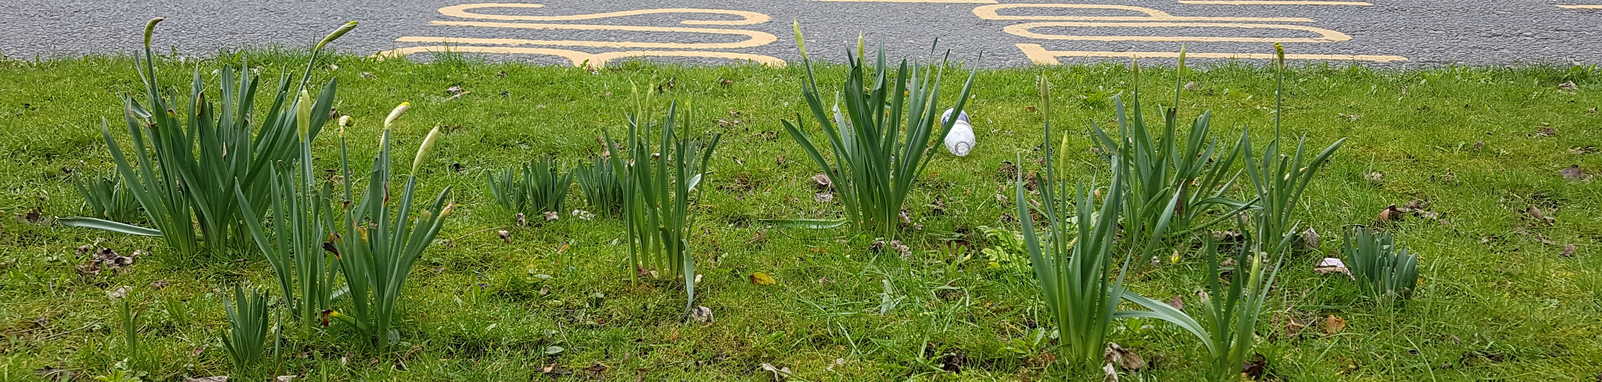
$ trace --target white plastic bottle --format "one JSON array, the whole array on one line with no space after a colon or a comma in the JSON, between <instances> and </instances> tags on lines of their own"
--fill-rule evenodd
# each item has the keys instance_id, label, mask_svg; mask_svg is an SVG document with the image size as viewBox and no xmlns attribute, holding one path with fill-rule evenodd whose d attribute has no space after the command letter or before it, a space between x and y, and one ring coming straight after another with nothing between
<instances>
[{"instance_id":1,"label":"white plastic bottle","mask_svg":"<svg viewBox=\"0 0 1602 382\"><path fill-rule=\"evenodd\" d=\"M976 146L976 136L970 124L968 116L964 112L958 114L957 118L951 130L944 138L944 144L948 152L960 157L965 157ZM941 118L937 123L942 123L950 118L953 109L949 109L944 112Z\"/></svg>"}]
</instances>

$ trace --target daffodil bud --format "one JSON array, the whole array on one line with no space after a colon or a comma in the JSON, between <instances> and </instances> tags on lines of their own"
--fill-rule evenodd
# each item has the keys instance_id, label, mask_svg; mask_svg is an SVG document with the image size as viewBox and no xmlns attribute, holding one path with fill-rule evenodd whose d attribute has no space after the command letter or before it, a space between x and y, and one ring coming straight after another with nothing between
<instances>
[{"instance_id":1,"label":"daffodil bud","mask_svg":"<svg viewBox=\"0 0 1602 382\"><path fill-rule=\"evenodd\" d=\"M341 115L338 120L337 124L339 128L339 134L342 138L344 133L345 128L351 126L351 119L349 115Z\"/></svg>"},{"instance_id":2,"label":"daffodil bud","mask_svg":"<svg viewBox=\"0 0 1602 382\"><path fill-rule=\"evenodd\" d=\"M302 139L307 139L309 135L313 102L308 92L304 88L300 92L297 104L296 120L298 127L298 136Z\"/></svg>"},{"instance_id":3,"label":"daffodil bud","mask_svg":"<svg viewBox=\"0 0 1602 382\"><path fill-rule=\"evenodd\" d=\"M864 34L859 32L856 47L857 56L859 60L865 60L865 45Z\"/></svg>"},{"instance_id":4,"label":"daffodil bud","mask_svg":"<svg viewBox=\"0 0 1602 382\"><path fill-rule=\"evenodd\" d=\"M803 60L809 60L805 46L805 42L799 24L799 20L792 20L792 27L795 40L800 54Z\"/></svg>"},{"instance_id":5,"label":"daffodil bud","mask_svg":"<svg viewBox=\"0 0 1602 382\"><path fill-rule=\"evenodd\" d=\"M402 102L393 109L384 120L383 126L386 130L390 128L396 119L397 119L411 107L410 102Z\"/></svg>"},{"instance_id":6,"label":"daffodil bud","mask_svg":"<svg viewBox=\"0 0 1602 382\"><path fill-rule=\"evenodd\" d=\"M425 160L437 140L440 133L440 127L436 126L429 132L422 143L419 147L412 164L412 172L415 176L419 167Z\"/></svg>"},{"instance_id":7,"label":"daffodil bud","mask_svg":"<svg viewBox=\"0 0 1602 382\"><path fill-rule=\"evenodd\" d=\"M144 31L143 39L144 45L147 49L151 46L153 38L153 30L157 24L165 19L162 17L155 17L148 21Z\"/></svg>"},{"instance_id":8,"label":"daffodil bud","mask_svg":"<svg viewBox=\"0 0 1602 382\"><path fill-rule=\"evenodd\" d=\"M1275 43L1274 45L1276 60L1277 65L1283 68L1285 65L1285 54L1283 46L1281 43Z\"/></svg>"},{"instance_id":9,"label":"daffodil bud","mask_svg":"<svg viewBox=\"0 0 1602 382\"><path fill-rule=\"evenodd\" d=\"M320 51L325 45L337 39L356 27L358 22L353 21L349 21L337 29L326 36L314 46L313 51L314 52Z\"/></svg>"},{"instance_id":10,"label":"daffodil bud","mask_svg":"<svg viewBox=\"0 0 1602 382\"><path fill-rule=\"evenodd\" d=\"M1187 46L1182 45L1179 53L1177 65L1177 70L1181 73L1178 73L1182 75L1185 67L1185 63L1187 54Z\"/></svg>"}]
</instances>

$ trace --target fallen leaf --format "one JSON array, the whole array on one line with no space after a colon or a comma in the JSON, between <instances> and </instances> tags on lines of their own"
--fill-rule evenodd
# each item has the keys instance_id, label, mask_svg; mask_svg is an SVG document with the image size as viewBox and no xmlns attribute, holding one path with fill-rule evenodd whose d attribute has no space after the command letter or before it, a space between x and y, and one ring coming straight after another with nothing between
<instances>
[{"instance_id":1,"label":"fallen leaf","mask_svg":"<svg viewBox=\"0 0 1602 382\"><path fill-rule=\"evenodd\" d=\"M1396 205L1393 204L1388 206L1378 214L1376 221L1382 224L1400 220L1403 216L1403 211L1399 210Z\"/></svg>"},{"instance_id":2,"label":"fallen leaf","mask_svg":"<svg viewBox=\"0 0 1602 382\"><path fill-rule=\"evenodd\" d=\"M764 362L760 366L763 371L766 371L771 373L773 380L778 381L787 380L793 372L787 367L777 367L769 363Z\"/></svg>"},{"instance_id":3,"label":"fallen leaf","mask_svg":"<svg viewBox=\"0 0 1602 382\"><path fill-rule=\"evenodd\" d=\"M1577 250L1577 245L1570 243L1572 244L1567 244L1561 253L1561 257L1573 257Z\"/></svg>"},{"instance_id":4,"label":"fallen leaf","mask_svg":"<svg viewBox=\"0 0 1602 382\"><path fill-rule=\"evenodd\" d=\"M761 272L756 272L749 275L750 282L757 285L773 285L777 283L775 279L771 276L765 273Z\"/></svg>"},{"instance_id":5,"label":"fallen leaf","mask_svg":"<svg viewBox=\"0 0 1602 382\"><path fill-rule=\"evenodd\" d=\"M814 200L821 203L828 203L832 202L834 198L834 194L830 192L825 191L815 193Z\"/></svg>"},{"instance_id":6,"label":"fallen leaf","mask_svg":"<svg viewBox=\"0 0 1602 382\"><path fill-rule=\"evenodd\" d=\"M733 80L725 78L723 78L719 80L719 84L726 87L731 85L735 82Z\"/></svg>"},{"instance_id":7,"label":"fallen leaf","mask_svg":"<svg viewBox=\"0 0 1602 382\"><path fill-rule=\"evenodd\" d=\"M1321 246L1321 237L1315 229L1310 227L1301 234L1301 243L1304 249L1313 250L1318 250Z\"/></svg>"},{"instance_id":8,"label":"fallen leaf","mask_svg":"<svg viewBox=\"0 0 1602 382\"><path fill-rule=\"evenodd\" d=\"M1284 316L1284 333L1289 337L1298 337L1302 331L1310 325L1310 322L1298 318L1295 314L1287 312Z\"/></svg>"},{"instance_id":9,"label":"fallen leaf","mask_svg":"<svg viewBox=\"0 0 1602 382\"><path fill-rule=\"evenodd\" d=\"M1324 320L1323 327L1324 332L1329 335L1333 335L1342 332L1346 326L1346 320L1334 315L1329 315Z\"/></svg>"},{"instance_id":10,"label":"fallen leaf","mask_svg":"<svg viewBox=\"0 0 1602 382\"><path fill-rule=\"evenodd\" d=\"M1553 137L1558 135L1558 131L1550 126L1540 128L1536 131L1534 135L1538 137Z\"/></svg>"},{"instance_id":11,"label":"fallen leaf","mask_svg":"<svg viewBox=\"0 0 1602 382\"><path fill-rule=\"evenodd\" d=\"M841 358L836 358L830 365L826 367L826 371L833 371L835 367L842 366L846 363L845 359Z\"/></svg>"},{"instance_id":12,"label":"fallen leaf","mask_svg":"<svg viewBox=\"0 0 1602 382\"><path fill-rule=\"evenodd\" d=\"M1364 173L1364 179L1372 183L1379 183L1383 182L1384 178L1384 173L1376 171Z\"/></svg>"},{"instance_id":13,"label":"fallen leaf","mask_svg":"<svg viewBox=\"0 0 1602 382\"><path fill-rule=\"evenodd\" d=\"M1535 220L1539 223L1547 224L1551 224L1555 222L1555 218L1547 215L1549 214L1536 206L1527 207L1526 213L1529 217Z\"/></svg>"},{"instance_id":14,"label":"fallen leaf","mask_svg":"<svg viewBox=\"0 0 1602 382\"><path fill-rule=\"evenodd\" d=\"M107 297L113 300L117 300L125 298L131 292L132 288L127 286L121 286L113 290L107 292Z\"/></svg>"},{"instance_id":15,"label":"fallen leaf","mask_svg":"<svg viewBox=\"0 0 1602 382\"><path fill-rule=\"evenodd\" d=\"M832 186L832 181L826 174L821 173L814 175L811 179L815 188L821 191L829 190Z\"/></svg>"},{"instance_id":16,"label":"fallen leaf","mask_svg":"<svg viewBox=\"0 0 1602 382\"><path fill-rule=\"evenodd\" d=\"M1320 274L1341 273L1346 275L1352 278L1352 274L1343 261L1337 258L1323 258L1314 269L1315 272Z\"/></svg>"},{"instance_id":17,"label":"fallen leaf","mask_svg":"<svg viewBox=\"0 0 1602 382\"><path fill-rule=\"evenodd\" d=\"M1118 382L1119 380L1117 371L1112 363L1105 363L1102 369L1105 375L1104 382Z\"/></svg>"},{"instance_id":18,"label":"fallen leaf","mask_svg":"<svg viewBox=\"0 0 1602 382\"><path fill-rule=\"evenodd\" d=\"M1176 309L1183 310L1185 306L1182 297L1177 295L1170 298L1167 302L1167 304Z\"/></svg>"},{"instance_id":19,"label":"fallen leaf","mask_svg":"<svg viewBox=\"0 0 1602 382\"><path fill-rule=\"evenodd\" d=\"M543 214L546 221L554 221L559 219L560 214L554 211L547 211Z\"/></svg>"},{"instance_id":20,"label":"fallen leaf","mask_svg":"<svg viewBox=\"0 0 1602 382\"><path fill-rule=\"evenodd\" d=\"M497 235L506 243L511 243L511 236L509 230L497 230Z\"/></svg>"},{"instance_id":21,"label":"fallen leaf","mask_svg":"<svg viewBox=\"0 0 1602 382\"><path fill-rule=\"evenodd\" d=\"M574 209L569 213L573 216L581 220L588 221L593 220L596 216L592 213L584 210L578 209Z\"/></svg>"},{"instance_id":22,"label":"fallen leaf","mask_svg":"<svg viewBox=\"0 0 1602 382\"><path fill-rule=\"evenodd\" d=\"M1593 175L1589 174L1577 164L1574 164L1559 171L1563 178L1573 181L1588 181Z\"/></svg>"},{"instance_id":23,"label":"fallen leaf","mask_svg":"<svg viewBox=\"0 0 1602 382\"><path fill-rule=\"evenodd\" d=\"M1003 161L998 168L998 176L1005 182L1015 181L1018 174L1018 166L1009 161Z\"/></svg>"},{"instance_id":24,"label":"fallen leaf","mask_svg":"<svg viewBox=\"0 0 1602 382\"><path fill-rule=\"evenodd\" d=\"M1572 147L1568 150L1570 154L1577 155L1582 155L1596 153L1598 152L1598 148L1595 146L1575 146L1577 147Z\"/></svg>"},{"instance_id":25,"label":"fallen leaf","mask_svg":"<svg viewBox=\"0 0 1602 382\"><path fill-rule=\"evenodd\" d=\"M39 207L34 207L29 210L22 215L22 217L26 222L35 224L40 223L43 219L42 211Z\"/></svg>"},{"instance_id":26,"label":"fallen leaf","mask_svg":"<svg viewBox=\"0 0 1602 382\"><path fill-rule=\"evenodd\" d=\"M1573 91L1578 89L1577 85L1572 81L1565 81L1565 82L1558 84L1557 87L1560 90L1569 91Z\"/></svg>"},{"instance_id":27,"label":"fallen leaf","mask_svg":"<svg viewBox=\"0 0 1602 382\"><path fill-rule=\"evenodd\" d=\"M1137 354L1114 343L1108 343L1107 347L1104 351L1104 357L1105 361L1127 371L1137 371L1145 368L1149 365L1144 359Z\"/></svg>"},{"instance_id":28,"label":"fallen leaf","mask_svg":"<svg viewBox=\"0 0 1602 382\"><path fill-rule=\"evenodd\" d=\"M698 306L691 311L691 317L693 321L701 323L712 323L714 320L713 313L710 308L703 306Z\"/></svg>"},{"instance_id":29,"label":"fallen leaf","mask_svg":"<svg viewBox=\"0 0 1602 382\"><path fill-rule=\"evenodd\" d=\"M1254 354L1251 358L1243 363L1241 372L1244 377L1251 380L1261 380L1266 373L1266 358L1260 354Z\"/></svg>"},{"instance_id":30,"label":"fallen leaf","mask_svg":"<svg viewBox=\"0 0 1602 382\"><path fill-rule=\"evenodd\" d=\"M522 213L517 213L514 217L515 222L519 226L527 226L528 222L526 216Z\"/></svg>"},{"instance_id":31,"label":"fallen leaf","mask_svg":"<svg viewBox=\"0 0 1602 382\"><path fill-rule=\"evenodd\" d=\"M187 378L183 380L186 382L225 382L229 381L229 376L209 376L207 377Z\"/></svg>"}]
</instances>

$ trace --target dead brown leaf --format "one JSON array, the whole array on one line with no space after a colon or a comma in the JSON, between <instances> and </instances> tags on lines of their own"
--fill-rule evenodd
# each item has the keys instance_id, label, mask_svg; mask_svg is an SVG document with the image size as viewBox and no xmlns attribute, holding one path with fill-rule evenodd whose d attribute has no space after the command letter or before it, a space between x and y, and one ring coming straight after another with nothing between
<instances>
[{"instance_id":1,"label":"dead brown leaf","mask_svg":"<svg viewBox=\"0 0 1602 382\"><path fill-rule=\"evenodd\" d=\"M1323 329L1326 334L1331 335L1337 334L1345 330L1347 324L1346 320L1334 315L1328 315L1324 320L1323 325Z\"/></svg>"},{"instance_id":2,"label":"dead brown leaf","mask_svg":"<svg viewBox=\"0 0 1602 382\"><path fill-rule=\"evenodd\" d=\"M1534 134L1534 136L1539 137L1553 137L1558 135L1558 131L1550 126L1546 126L1538 129Z\"/></svg>"},{"instance_id":3,"label":"dead brown leaf","mask_svg":"<svg viewBox=\"0 0 1602 382\"><path fill-rule=\"evenodd\" d=\"M1260 354L1255 354L1242 365L1242 375L1246 378L1253 380L1260 380L1266 375L1267 371L1266 367L1267 361L1265 357Z\"/></svg>"},{"instance_id":4,"label":"dead brown leaf","mask_svg":"<svg viewBox=\"0 0 1602 382\"><path fill-rule=\"evenodd\" d=\"M712 323L714 320L713 313L711 309L705 306L698 306L692 310L691 315L692 320L699 323Z\"/></svg>"},{"instance_id":5,"label":"dead brown leaf","mask_svg":"<svg viewBox=\"0 0 1602 382\"><path fill-rule=\"evenodd\" d=\"M1393 204L1388 206L1378 214L1376 220L1377 224L1383 224L1401 220L1404 214L1396 205Z\"/></svg>"},{"instance_id":6,"label":"dead brown leaf","mask_svg":"<svg viewBox=\"0 0 1602 382\"><path fill-rule=\"evenodd\" d=\"M820 191L826 191L832 189L832 181L826 174L820 173L815 175L811 178L814 188Z\"/></svg>"},{"instance_id":7,"label":"dead brown leaf","mask_svg":"<svg viewBox=\"0 0 1602 382\"><path fill-rule=\"evenodd\" d=\"M1565 82L1558 84L1557 87L1559 90L1568 91L1574 91L1578 89L1578 86L1572 81L1565 81Z\"/></svg>"},{"instance_id":8,"label":"dead brown leaf","mask_svg":"<svg viewBox=\"0 0 1602 382\"><path fill-rule=\"evenodd\" d=\"M1548 211L1544 211L1540 208L1535 206L1530 206L1525 211L1528 217L1536 221L1537 223L1549 225L1555 223L1555 218L1550 216Z\"/></svg>"},{"instance_id":9,"label":"dead brown leaf","mask_svg":"<svg viewBox=\"0 0 1602 382\"><path fill-rule=\"evenodd\" d=\"M1574 164L1559 171L1563 178L1572 181L1587 181L1594 176L1583 169L1578 164Z\"/></svg>"},{"instance_id":10,"label":"dead brown leaf","mask_svg":"<svg viewBox=\"0 0 1602 382\"><path fill-rule=\"evenodd\" d=\"M1282 317L1284 322L1283 325L1284 334L1288 337L1297 337L1312 323L1307 320L1303 320L1293 313L1287 312Z\"/></svg>"},{"instance_id":11,"label":"dead brown leaf","mask_svg":"<svg viewBox=\"0 0 1602 382\"><path fill-rule=\"evenodd\" d=\"M998 168L997 173L998 177L1005 182L1015 181L1018 174L1018 166L1009 161L1003 161Z\"/></svg>"},{"instance_id":12,"label":"dead brown leaf","mask_svg":"<svg viewBox=\"0 0 1602 382\"><path fill-rule=\"evenodd\" d=\"M1305 250L1318 250L1321 246L1321 237L1315 229L1310 227L1302 233L1300 242Z\"/></svg>"},{"instance_id":13,"label":"dead brown leaf","mask_svg":"<svg viewBox=\"0 0 1602 382\"><path fill-rule=\"evenodd\" d=\"M1561 257L1573 257L1577 250L1577 246L1571 243L1566 245L1561 253Z\"/></svg>"},{"instance_id":14,"label":"dead brown leaf","mask_svg":"<svg viewBox=\"0 0 1602 382\"><path fill-rule=\"evenodd\" d=\"M1105 361L1127 371L1137 371L1145 368L1149 365L1141 356L1115 343L1109 343L1104 352L1104 357Z\"/></svg>"},{"instance_id":15,"label":"dead brown leaf","mask_svg":"<svg viewBox=\"0 0 1602 382\"><path fill-rule=\"evenodd\" d=\"M825 191L821 192L814 193L814 200L821 203L828 203L832 202L834 198L834 194L830 192Z\"/></svg>"},{"instance_id":16,"label":"dead brown leaf","mask_svg":"<svg viewBox=\"0 0 1602 382\"><path fill-rule=\"evenodd\" d=\"M497 233L498 237L506 243L511 243L511 236L509 230L498 230Z\"/></svg>"},{"instance_id":17,"label":"dead brown leaf","mask_svg":"<svg viewBox=\"0 0 1602 382\"><path fill-rule=\"evenodd\" d=\"M23 219L25 221L32 224L37 224L44 220L43 216L42 211L39 207L33 207L27 211L21 216Z\"/></svg>"}]
</instances>

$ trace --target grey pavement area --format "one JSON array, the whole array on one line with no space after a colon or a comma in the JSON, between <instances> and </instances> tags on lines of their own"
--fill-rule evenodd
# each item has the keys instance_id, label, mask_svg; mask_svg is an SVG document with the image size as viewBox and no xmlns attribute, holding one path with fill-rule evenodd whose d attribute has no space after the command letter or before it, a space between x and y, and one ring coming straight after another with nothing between
<instances>
[{"instance_id":1,"label":"grey pavement area","mask_svg":"<svg viewBox=\"0 0 1602 382\"><path fill-rule=\"evenodd\" d=\"M382 54L427 60L433 52L450 51L489 59L555 64L600 64L633 58L674 62L717 63L747 60L777 64L797 59L790 21L800 21L813 56L838 61L860 34L895 55L924 55L938 37L940 50L950 49L957 60L988 67L1089 62L1135 56L1162 59L1185 45L1194 58L1261 60L1268 56L1273 42L1283 42L1293 59L1410 67L1456 64L1602 64L1602 0L1370 0L1366 1L1160 0L1136 1L1100 0L1021 3L1007 0L791 0L743 1L681 0L557 0L515 3L415 0L239 1L14 0L0 6L0 54L11 59L55 58L91 54L126 54L138 50L141 26L151 17L166 17L156 38L159 51L204 56L226 49L278 47L303 48L348 19L362 24L334 45L340 51L363 55Z\"/></svg>"}]
</instances>

